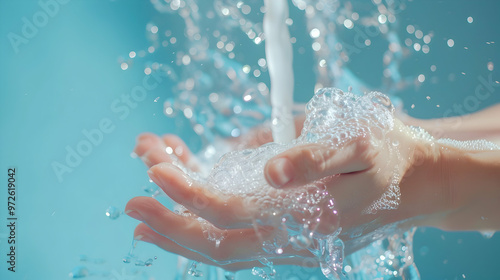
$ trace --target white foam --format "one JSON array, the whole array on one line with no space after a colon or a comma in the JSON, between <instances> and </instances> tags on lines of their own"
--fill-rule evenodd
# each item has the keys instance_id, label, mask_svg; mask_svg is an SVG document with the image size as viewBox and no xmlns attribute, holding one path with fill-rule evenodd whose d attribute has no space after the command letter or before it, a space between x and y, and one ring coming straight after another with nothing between
<instances>
[{"instance_id":1,"label":"white foam","mask_svg":"<svg viewBox=\"0 0 500 280\"><path fill-rule=\"evenodd\" d=\"M293 197L307 189L323 185L316 183L292 190L281 190L273 188L267 184L263 173L265 165L270 158L288 149L307 143L321 143L329 146L333 149L341 149L350 142L359 137L370 139L374 145L379 146L384 142L385 135L394 128L393 108L388 97L379 92L372 92L361 96L357 96L350 92L346 92L333 88L319 89L306 106L306 119L300 136L290 144L269 143L258 148L231 152L223 156L213 169L207 179L207 183L220 193L257 199L258 202L275 203L284 199ZM385 201L399 192L398 183L394 180L387 185L391 192L386 198L382 198L372 210L379 209L391 209L395 206L384 206ZM391 204L395 203L391 200Z\"/></svg>"}]
</instances>

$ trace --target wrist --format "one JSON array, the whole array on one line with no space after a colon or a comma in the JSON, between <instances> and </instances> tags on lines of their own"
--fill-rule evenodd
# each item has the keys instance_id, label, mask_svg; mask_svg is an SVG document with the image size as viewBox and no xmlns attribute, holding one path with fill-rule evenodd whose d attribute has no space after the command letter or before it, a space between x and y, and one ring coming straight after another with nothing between
<instances>
[{"instance_id":1,"label":"wrist","mask_svg":"<svg viewBox=\"0 0 500 280\"><path fill-rule=\"evenodd\" d=\"M500 211L500 151L467 151L445 145L439 145L440 155L441 174L437 174L441 182L441 187L447 195L440 200L447 207L441 218L436 220L432 226L435 226L445 230L500 230L500 218L498 214Z\"/></svg>"},{"instance_id":2,"label":"wrist","mask_svg":"<svg viewBox=\"0 0 500 280\"><path fill-rule=\"evenodd\" d=\"M408 165L400 183L401 201L399 207L392 216L391 222L408 220L406 227L419 226L435 226L436 222L440 220L439 217L442 216L452 208L447 200L449 197L449 190L446 182L442 182L443 177L442 174L447 172L448 165L443 164L443 156L439 148L435 143L420 140L411 142L408 155Z\"/></svg>"},{"instance_id":3,"label":"wrist","mask_svg":"<svg viewBox=\"0 0 500 280\"><path fill-rule=\"evenodd\" d=\"M417 140L411 136L407 138L408 146L402 150L408 161L400 183L401 199L399 208L392 213L388 213L386 223L408 220L407 226L426 226L435 227L445 230L500 230L500 202L500 150L469 151L433 141Z\"/></svg>"}]
</instances>

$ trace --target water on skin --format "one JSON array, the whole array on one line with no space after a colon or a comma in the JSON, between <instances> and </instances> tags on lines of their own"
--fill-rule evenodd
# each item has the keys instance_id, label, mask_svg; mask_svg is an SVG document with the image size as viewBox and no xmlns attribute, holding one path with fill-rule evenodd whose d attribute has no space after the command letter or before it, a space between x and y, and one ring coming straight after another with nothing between
<instances>
[{"instance_id":1,"label":"water on skin","mask_svg":"<svg viewBox=\"0 0 500 280\"><path fill-rule=\"evenodd\" d=\"M400 201L399 183L401 176L396 167L401 158L397 149L400 143L394 142L387 143L386 136L394 127L393 107L388 97L378 92L374 92L359 96L333 88L319 89L306 106L306 120L300 136L290 144L270 143L258 148L231 152L223 156L204 181L208 188L223 196L240 196L250 204L257 205L261 212L254 219L258 225L272 224L277 220L282 222L283 233L276 234L274 240L262 240L262 250L272 256L279 257L287 246L299 249L305 248L315 255L320 263L322 272L328 279L342 279L346 277L343 273L344 245L340 236L352 236L365 240L374 241L389 237L392 250L381 250L378 259L372 260L371 266L364 262L365 269L377 267L372 273L394 276L400 276L414 269L411 245L414 230L402 234L395 224L383 227L363 236L363 226L344 233L340 227L333 233L326 236L318 234L315 230L323 222L324 210L336 214L334 199L324 187L325 181L320 181L291 190L282 190L273 188L267 184L263 174L264 166L271 157L295 146L310 143L322 143L338 151L356 137L368 137L375 147L386 149L394 158L393 175L387 183L386 192L362 213L369 215L381 210L397 209ZM486 141L462 142L453 140L439 140L440 143L451 143L455 146L465 149L479 149L488 150L496 146ZM265 279L274 279L272 262L260 259L268 269L255 267L252 273ZM412 130L413 137L425 141L436 141L420 127ZM220 234L219 232L210 233L210 228L206 228L208 237ZM298 215L307 219L295 219ZM217 245L224 240L219 239Z\"/></svg>"},{"instance_id":2,"label":"water on skin","mask_svg":"<svg viewBox=\"0 0 500 280\"><path fill-rule=\"evenodd\" d=\"M284 234L277 234L274 240L262 240L263 249L267 254L279 256L288 245L294 248L306 248L317 257L321 264L321 268L325 276L334 279L342 278L343 250L343 241L337 237L341 232L340 228L328 236L318 235L315 230L323 220L327 215L323 211L331 211L330 216L337 215L333 199L324 186L326 182L321 180L305 186L291 190L282 190L273 188L267 184L263 174L264 166L271 157L295 146L310 143L322 143L334 149L340 149L354 138L370 135L379 135L381 139L369 138L373 141L383 143L387 132L393 129L394 123L392 106L386 95L374 92L361 96L335 89L320 89L306 106L307 117L301 135L290 144L270 143L256 149L231 152L222 157L205 180L206 185L217 193L228 196L240 196L250 203L257 205L261 211L255 218L256 224L263 225L281 220ZM388 192L372 205L367 213L372 213L382 209L394 209L399 203L398 177L394 175L394 180L388 183ZM275 276L262 268L254 268L253 273L267 279L271 279ZM271 262L266 261L262 263L273 271ZM265 216L261 213L271 213Z\"/></svg>"}]
</instances>

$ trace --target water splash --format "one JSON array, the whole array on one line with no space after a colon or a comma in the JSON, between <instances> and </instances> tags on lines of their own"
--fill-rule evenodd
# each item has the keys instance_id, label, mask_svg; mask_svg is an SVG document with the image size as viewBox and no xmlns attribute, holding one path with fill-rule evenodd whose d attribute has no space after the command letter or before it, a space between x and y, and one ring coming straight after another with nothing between
<instances>
[{"instance_id":1,"label":"water splash","mask_svg":"<svg viewBox=\"0 0 500 280\"><path fill-rule=\"evenodd\" d=\"M480 232L483 237L487 239L489 239L493 237L493 235L497 232L493 231L482 231Z\"/></svg>"},{"instance_id":2,"label":"water splash","mask_svg":"<svg viewBox=\"0 0 500 280\"><path fill-rule=\"evenodd\" d=\"M152 258L143 259L136 254L135 252L140 242L141 241L134 238L132 241L132 243L128 254L123 257L122 261L127 264L132 263L136 266L140 267L143 266L147 267L153 265L154 260L158 259L157 258L156 256Z\"/></svg>"},{"instance_id":3,"label":"water splash","mask_svg":"<svg viewBox=\"0 0 500 280\"><path fill-rule=\"evenodd\" d=\"M194 277L203 277L203 275L202 271L198 269L199 262L192 262L188 270L188 274Z\"/></svg>"}]
</instances>

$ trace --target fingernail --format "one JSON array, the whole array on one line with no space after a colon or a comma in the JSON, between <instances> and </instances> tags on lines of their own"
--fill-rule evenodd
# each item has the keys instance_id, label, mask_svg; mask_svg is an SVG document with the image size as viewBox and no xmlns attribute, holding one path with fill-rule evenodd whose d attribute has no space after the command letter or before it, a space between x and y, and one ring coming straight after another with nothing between
<instances>
[{"instance_id":1,"label":"fingernail","mask_svg":"<svg viewBox=\"0 0 500 280\"><path fill-rule=\"evenodd\" d=\"M146 155L144 153L144 155L140 157L141 161L145 162L143 163L149 166L153 165L152 164L152 163Z\"/></svg>"},{"instance_id":2,"label":"fingernail","mask_svg":"<svg viewBox=\"0 0 500 280\"><path fill-rule=\"evenodd\" d=\"M285 158L278 158L269 162L272 171L268 172L269 176L269 181L273 187L278 188L284 185L292 180L294 176L294 169L293 165L289 159Z\"/></svg>"},{"instance_id":3,"label":"fingernail","mask_svg":"<svg viewBox=\"0 0 500 280\"><path fill-rule=\"evenodd\" d=\"M140 221L143 221L143 219L141 215L136 211L132 210L128 210L124 212L126 213L125 214L131 217Z\"/></svg>"},{"instance_id":4,"label":"fingernail","mask_svg":"<svg viewBox=\"0 0 500 280\"><path fill-rule=\"evenodd\" d=\"M147 172L149 177L150 177L150 179L154 181L156 183L160 182L159 181L158 177L155 174L150 168Z\"/></svg>"},{"instance_id":5,"label":"fingernail","mask_svg":"<svg viewBox=\"0 0 500 280\"><path fill-rule=\"evenodd\" d=\"M140 234L142 235L138 235L134 237L135 240L142 241L149 243L153 243L153 242L152 238L148 235L144 234Z\"/></svg>"}]
</instances>

